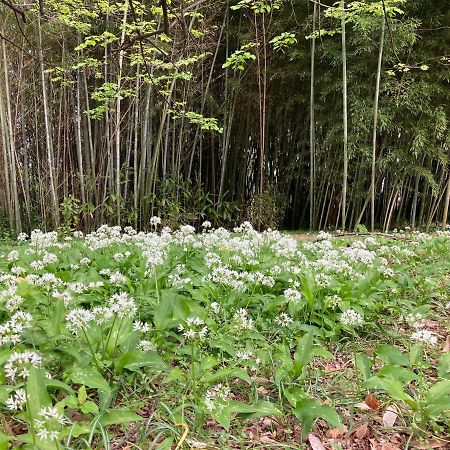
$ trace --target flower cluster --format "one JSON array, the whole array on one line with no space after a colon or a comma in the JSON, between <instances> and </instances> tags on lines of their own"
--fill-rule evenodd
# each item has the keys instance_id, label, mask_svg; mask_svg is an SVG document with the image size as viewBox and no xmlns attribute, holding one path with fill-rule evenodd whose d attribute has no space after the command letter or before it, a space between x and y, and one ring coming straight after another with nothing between
<instances>
[{"instance_id":1,"label":"flower cluster","mask_svg":"<svg viewBox=\"0 0 450 450\"><path fill-rule=\"evenodd\" d=\"M18 378L22 380L26 380L28 378L30 369L32 367L38 368L42 366L42 357L35 352L31 351L25 351L23 352L15 352L11 354L7 361L5 365L5 371L6 377L10 379L11 382L13 382Z\"/></svg>"},{"instance_id":2,"label":"flower cluster","mask_svg":"<svg viewBox=\"0 0 450 450\"><path fill-rule=\"evenodd\" d=\"M363 316L361 314L357 312L353 309L346 309L340 316L340 320L342 324L349 326L359 326L363 324L364 322Z\"/></svg>"},{"instance_id":3,"label":"flower cluster","mask_svg":"<svg viewBox=\"0 0 450 450\"><path fill-rule=\"evenodd\" d=\"M197 317L188 317L183 324L179 324L178 329L183 335L187 339L203 339L207 336L208 332L208 328L205 323L201 318Z\"/></svg>"},{"instance_id":4,"label":"flower cluster","mask_svg":"<svg viewBox=\"0 0 450 450\"><path fill-rule=\"evenodd\" d=\"M204 402L207 410L211 412L215 410L219 410L224 408L230 399L231 395L231 390L226 384L219 383L206 391L204 398Z\"/></svg>"}]
</instances>

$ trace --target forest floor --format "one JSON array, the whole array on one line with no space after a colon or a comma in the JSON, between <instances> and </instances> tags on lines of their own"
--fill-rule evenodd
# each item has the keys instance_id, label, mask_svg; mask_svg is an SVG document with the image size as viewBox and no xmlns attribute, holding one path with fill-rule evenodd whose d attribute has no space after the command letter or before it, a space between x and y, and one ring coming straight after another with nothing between
<instances>
[{"instance_id":1,"label":"forest floor","mask_svg":"<svg viewBox=\"0 0 450 450\"><path fill-rule=\"evenodd\" d=\"M29 239L0 248L0 448L71 449L239 449L388 450L450 448L450 237L449 233L347 236L313 233L256 232L247 225L232 233L211 230L196 234L189 226L172 233L143 233L106 227L89 235L59 236L55 233L34 233Z\"/></svg>"}]
</instances>

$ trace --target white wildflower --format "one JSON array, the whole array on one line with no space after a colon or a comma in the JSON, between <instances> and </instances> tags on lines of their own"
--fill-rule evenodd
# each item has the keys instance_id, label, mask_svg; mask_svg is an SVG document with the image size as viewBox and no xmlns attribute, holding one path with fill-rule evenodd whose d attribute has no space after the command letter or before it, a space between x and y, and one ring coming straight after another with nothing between
<instances>
[{"instance_id":1,"label":"white wildflower","mask_svg":"<svg viewBox=\"0 0 450 450\"><path fill-rule=\"evenodd\" d=\"M437 344L437 338L430 330L424 329L418 329L411 335L411 339L433 346Z\"/></svg>"},{"instance_id":2,"label":"white wildflower","mask_svg":"<svg viewBox=\"0 0 450 450\"><path fill-rule=\"evenodd\" d=\"M346 309L340 316L340 320L344 325L355 326L359 326L363 324L363 316L357 312L353 309Z\"/></svg>"}]
</instances>

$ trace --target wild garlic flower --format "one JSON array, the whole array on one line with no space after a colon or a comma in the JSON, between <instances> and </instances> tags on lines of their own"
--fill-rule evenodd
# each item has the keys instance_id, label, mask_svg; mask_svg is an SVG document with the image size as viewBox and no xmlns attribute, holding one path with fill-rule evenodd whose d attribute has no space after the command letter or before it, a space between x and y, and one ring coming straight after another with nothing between
<instances>
[{"instance_id":1,"label":"wild garlic flower","mask_svg":"<svg viewBox=\"0 0 450 450\"><path fill-rule=\"evenodd\" d=\"M421 328L424 317L421 313L417 312L413 313L409 313L404 317L404 321L413 328L417 330Z\"/></svg>"},{"instance_id":2,"label":"wild garlic flower","mask_svg":"<svg viewBox=\"0 0 450 450\"><path fill-rule=\"evenodd\" d=\"M11 382L13 382L18 378L22 380L26 380L29 374L29 369L32 367L38 368L42 366L42 357L35 352L31 351L25 351L23 352L15 352L11 354L7 361L5 365L5 373L6 377L10 379Z\"/></svg>"},{"instance_id":3,"label":"wild garlic flower","mask_svg":"<svg viewBox=\"0 0 450 450\"><path fill-rule=\"evenodd\" d=\"M342 298L339 296L335 294L336 295L326 296L324 302L326 307L328 307L332 309L334 309L338 307L342 304Z\"/></svg>"},{"instance_id":4,"label":"wild garlic flower","mask_svg":"<svg viewBox=\"0 0 450 450\"><path fill-rule=\"evenodd\" d=\"M53 298L58 299L56 300L62 299L66 308L67 307L71 304L72 300L73 302L73 297L71 293L70 292L66 290L66 291L61 292L54 290L51 294Z\"/></svg>"},{"instance_id":5,"label":"wild garlic flower","mask_svg":"<svg viewBox=\"0 0 450 450\"><path fill-rule=\"evenodd\" d=\"M92 261L90 261L92 260L86 257L84 257L80 259L79 263L84 266L86 266L90 265Z\"/></svg>"},{"instance_id":6,"label":"wild garlic flower","mask_svg":"<svg viewBox=\"0 0 450 450\"><path fill-rule=\"evenodd\" d=\"M228 402L231 395L231 391L229 387L224 384L220 383L206 391L204 398L204 402L207 410L211 412L215 410L220 410L224 408Z\"/></svg>"},{"instance_id":7,"label":"wild garlic flower","mask_svg":"<svg viewBox=\"0 0 450 450\"><path fill-rule=\"evenodd\" d=\"M344 325L353 326L359 326L363 324L364 320L362 315L357 312L353 309L346 309L340 316L340 320Z\"/></svg>"},{"instance_id":8,"label":"wild garlic flower","mask_svg":"<svg viewBox=\"0 0 450 450\"><path fill-rule=\"evenodd\" d=\"M133 330L136 331L143 333L145 333L149 332L150 328L149 324L145 322L139 321L135 321L133 324Z\"/></svg>"},{"instance_id":9,"label":"wild garlic flower","mask_svg":"<svg viewBox=\"0 0 450 450\"><path fill-rule=\"evenodd\" d=\"M201 226L202 226L202 228L206 230L206 229L211 228L212 225L210 221L204 221Z\"/></svg>"},{"instance_id":10,"label":"wild garlic flower","mask_svg":"<svg viewBox=\"0 0 450 450\"><path fill-rule=\"evenodd\" d=\"M114 260L119 262L124 260L125 256L124 254L120 252L115 252L117 253L114 253L112 257Z\"/></svg>"},{"instance_id":11,"label":"wild garlic flower","mask_svg":"<svg viewBox=\"0 0 450 450\"><path fill-rule=\"evenodd\" d=\"M250 331L254 329L254 322L252 318L249 315L247 310L243 308L239 308L235 313L233 319L235 323L235 328L239 329L240 330L246 330Z\"/></svg>"},{"instance_id":12,"label":"wild garlic flower","mask_svg":"<svg viewBox=\"0 0 450 450\"><path fill-rule=\"evenodd\" d=\"M26 328L30 328L32 324L32 315L27 312L23 311L17 311L9 320L0 326L0 345L11 343L16 345L20 340L20 335Z\"/></svg>"},{"instance_id":13,"label":"wild garlic flower","mask_svg":"<svg viewBox=\"0 0 450 450\"><path fill-rule=\"evenodd\" d=\"M412 339L416 341L422 342L428 345L433 346L437 344L437 338L430 330L424 329L419 329L412 333L411 338Z\"/></svg>"},{"instance_id":14,"label":"wild garlic flower","mask_svg":"<svg viewBox=\"0 0 450 450\"><path fill-rule=\"evenodd\" d=\"M284 290L284 296L288 302L289 301L295 303L299 303L301 300L302 296L301 292L296 289L291 288L287 288L289 289Z\"/></svg>"},{"instance_id":15,"label":"wild garlic flower","mask_svg":"<svg viewBox=\"0 0 450 450\"><path fill-rule=\"evenodd\" d=\"M208 332L208 328L205 323L201 318L197 317L188 317L185 321L184 325L179 323L178 329L183 335L187 339L203 339L207 336Z\"/></svg>"},{"instance_id":16,"label":"wild garlic flower","mask_svg":"<svg viewBox=\"0 0 450 450\"><path fill-rule=\"evenodd\" d=\"M88 284L88 288L94 290L104 286L104 282L100 280L98 281L91 282Z\"/></svg>"},{"instance_id":17,"label":"wild garlic flower","mask_svg":"<svg viewBox=\"0 0 450 450\"><path fill-rule=\"evenodd\" d=\"M77 334L81 330L85 330L89 326L89 322L93 321L95 317L91 310L80 308L75 308L69 312L66 316L66 326L73 334Z\"/></svg>"},{"instance_id":18,"label":"wild garlic flower","mask_svg":"<svg viewBox=\"0 0 450 450\"><path fill-rule=\"evenodd\" d=\"M60 433L61 429L68 421L65 417L63 413L60 413L56 407L44 407L39 410L38 416L39 418L34 419L34 423L36 430L36 435L41 439L45 441L54 441L60 439Z\"/></svg>"},{"instance_id":19,"label":"wild garlic flower","mask_svg":"<svg viewBox=\"0 0 450 450\"><path fill-rule=\"evenodd\" d=\"M157 349L157 345L152 342L148 340L142 340L138 343L137 348L138 349L145 352L150 351L156 351Z\"/></svg>"},{"instance_id":20,"label":"wild garlic flower","mask_svg":"<svg viewBox=\"0 0 450 450\"><path fill-rule=\"evenodd\" d=\"M150 218L150 224L156 228L157 226L161 224L162 221L160 217L156 216L154 216Z\"/></svg>"},{"instance_id":21,"label":"wild garlic flower","mask_svg":"<svg viewBox=\"0 0 450 450\"><path fill-rule=\"evenodd\" d=\"M11 267L10 272L15 275L18 276L22 275L22 274L26 273L26 269L24 267L15 265Z\"/></svg>"},{"instance_id":22,"label":"wild garlic flower","mask_svg":"<svg viewBox=\"0 0 450 450\"><path fill-rule=\"evenodd\" d=\"M23 408L26 404L27 399L26 398L26 393L24 389L20 388L16 390L14 394L13 394L6 400L5 405L8 409L15 411L22 410Z\"/></svg>"},{"instance_id":23,"label":"wild garlic flower","mask_svg":"<svg viewBox=\"0 0 450 450\"><path fill-rule=\"evenodd\" d=\"M279 325L280 327L284 328L288 327L292 324L293 320L287 313L282 312L274 319L275 323Z\"/></svg>"},{"instance_id":24,"label":"wild garlic flower","mask_svg":"<svg viewBox=\"0 0 450 450\"><path fill-rule=\"evenodd\" d=\"M10 262L13 262L18 260L19 258L19 252L16 250L11 250L7 256L7 260Z\"/></svg>"},{"instance_id":25,"label":"wild garlic flower","mask_svg":"<svg viewBox=\"0 0 450 450\"><path fill-rule=\"evenodd\" d=\"M120 292L122 293L115 294L111 296L109 302L109 306L114 314L115 314L120 318L129 318L134 317L137 311L137 307L133 298L129 296L126 292Z\"/></svg>"},{"instance_id":26,"label":"wild garlic flower","mask_svg":"<svg viewBox=\"0 0 450 450\"><path fill-rule=\"evenodd\" d=\"M81 294L82 293L86 290L86 286L81 282L70 282L72 283L68 283L67 286L69 290L75 293Z\"/></svg>"},{"instance_id":27,"label":"wild garlic flower","mask_svg":"<svg viewBox=\"0 0 450 450\"><path fill-rule=\"evenodd\" d=\"M254 355L253 352L249 351L239 351L234 355L240 360L251 360Z\"/></svg>"},{"instance_id":28,"label":"wild garlic flower","mask_svg":"<svg viewBox=\"0 0 450 450\"><path fill-rule=\"evenodd\" d=\"M34 270L39 271L37 270L42 270L44 269L44 265L43 261L39 260L35 260L31 262L30 263L30 267Z\"/></svg>"},{"instance_id":29,"label":"wild garlic flower","mask_svg":"<svg viewBox=\"0 0 450 450\"><path fill-rule=\"evenodd\" d=\"M221 308L219 303L217 302L212 302L210 305L211 310L215 315L219 314Z\"/></svg>"},{"instance_id":30,"label":"wild garlic flower","mask_svg":"<svg viewBox=\"0 0 450 450\"><path fill-rule=\"evenodd\" d=\"M124 284L127 280L126 276L119 272L119 271L115 271L111 273L109 279L110 283L115 284Z\"/></svg>"},{"instance_id":31,"label":"wild garlic flower","mask_svg":"<svg viewBox=\"0 0 450 450\"><path fill-rule=\"evenodd\" d=\"M103 306L101 307L96 307L92 309L93 319L97 325L102 325L108 322L113 316L113 312L110 307Z\"/></svg>"}]
</instances>

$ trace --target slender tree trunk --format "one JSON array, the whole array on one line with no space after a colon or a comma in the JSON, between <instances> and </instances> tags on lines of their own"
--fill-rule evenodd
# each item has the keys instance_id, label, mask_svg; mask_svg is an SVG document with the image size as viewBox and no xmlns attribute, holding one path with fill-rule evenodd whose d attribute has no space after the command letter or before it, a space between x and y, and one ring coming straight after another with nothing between
<instances>
[{"instance_id":1,"label":"slender tree trunk","mask_svg":"<svg viewBox=\"0 0 450 450\"><path fill-rule=\"evenodd\" d=\"M116 109L115 145L115 183L116 205L116 221L119 226L121 223L121 160L120 156L121 120L121 96L120 92L123 74L123 66L124 52L122 49L119 51L118 70L117 90ZM125 0L124 7L124 14L122 24L122 30L120 42L120 46L123 46L125 39L128 9L128 0Z\"/></svg>"},{"instance_id":2,"label":"slender tree trunk","mask_svg":"<svg viewBox=\"0 0 450 450\"><path fill-rule=\"evenodd\" d=\"M342 230L344 231L346 227L346 207L348 169L348 153L347 149L348 145L348 134L347 89L347 76L346 45L345 0L341 1L342 12L341 17L342 39L342 53L343 75L343 160L344 158L343 166L343 176L342 199L341 205L342 211Z\"/></svg>"},{"instance_id":3,"label":"slender tree trunk","mask_svg":"<svg viewBox=\"0 0 450 450\"><path fill-rule=\"evenodd\" d=\"M47 159L51 198L51 214L54 227L59 227L59 206L56 185L56 181L54 161L53 141L52 134L52 128L50 116L50 111L48 99L47 87L45 77L45 71L43 53L42 31L40 19L38 15L38 28L39 48L38 52L39 56L42 90L44 114L45 129L46 139Z\"/></svg>"},{"instance_id":4,"label":"slender tree trunk","mask_svg":"<svg viewBox=\"0 0 450 450\"><path fill-rule=\"evenodd\" d=\"M448 214L450 199L450 170L447 182L445 196L443 213L441 227L443 232L444 231L445 231L447 226Z\"/></svg>"},{"instance_id":5,"label":"slender tree trunk","mask_svg":"<svg viewBox=\"0 0 450 450\"><path fill-rule=\"evenodd\" d=\"M310 219L309 221L311 230L315 228L314 218L315 216L315 106L314 91L315 59L315 48L316 44L315 35L316 26L317 4L318 3L314 2L313 11L313 23L312 29L313 35L311 43L310 82Z\"/></svg>"},{"instance_id":6,"label":"slender tree trunk","mask_svg":"<svg viewBox=\"0 0 450 450\"><path fill-rule=\"evenodd\" d=\"M385 19L383 15L382 27L379 50L377 71L375 92L374 107L373 137L372 140L372 159L371 182L371 231L374 232L375 222L375 184L376 162L377 133L378 115L378 109L382 63L384 42L385 26Z\"/></svg>"}]
</instances>

